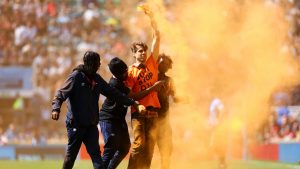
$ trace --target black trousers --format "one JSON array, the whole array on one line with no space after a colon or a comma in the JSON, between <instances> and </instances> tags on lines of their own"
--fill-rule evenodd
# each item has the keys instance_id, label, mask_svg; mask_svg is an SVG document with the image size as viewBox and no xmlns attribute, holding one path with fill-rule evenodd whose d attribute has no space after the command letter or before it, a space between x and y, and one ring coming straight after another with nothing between
<instances>
[{"instance_id":1,"label":"black trousers","mask_svg":"<svg viewBox=\"0 0 300 169\"><path fill-rule=\"evenodd\" d=\"M102 158L104 165L107 169L115 169L125 157L128 153L130 148L131 143L130 142L130 138L126 121L116 121L109 120L105 121L100 121L100 125L105 144L104 146L104 150Z\"/></svg>"},{"instance_id":2,"label":"black trousers","mask_svg":"<svg viewBox=\"0 0 300 169\"><path fill-rule=\"evenodd\" d=\"M67 150L64 161L63 165L63 169L72 169L76 158L80 149L82 143L84 143L90 156L92 160L94 169L104 169L103 162L102 163L100 148L98 140L99 140L99 134L98 129L96 125L94 125L87 127L73 127L69 125L67 125L68 141Z\"/></svg>"}]
</instances>

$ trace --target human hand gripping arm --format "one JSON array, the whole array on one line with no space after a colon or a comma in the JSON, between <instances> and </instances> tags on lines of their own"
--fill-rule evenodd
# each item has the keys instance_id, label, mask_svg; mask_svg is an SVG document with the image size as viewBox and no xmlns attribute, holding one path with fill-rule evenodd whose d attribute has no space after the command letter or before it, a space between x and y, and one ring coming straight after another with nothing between
<instances>
[{"instance_id":1,"label":"human hand gripping arm","mask_svg":"<svg viewBox=\"0 0 300 169\"><path fill-rule=\"evenodd\" d=\"M158 91L165 83L165 81L158 81L154 83L155 84L150 87L144 90L139 92L133 93L132 92L128 94L128 98L129 97L135 100L139 100L146 96L147 95L151 92L154 91Z\"/></svg>"}]
</instances>

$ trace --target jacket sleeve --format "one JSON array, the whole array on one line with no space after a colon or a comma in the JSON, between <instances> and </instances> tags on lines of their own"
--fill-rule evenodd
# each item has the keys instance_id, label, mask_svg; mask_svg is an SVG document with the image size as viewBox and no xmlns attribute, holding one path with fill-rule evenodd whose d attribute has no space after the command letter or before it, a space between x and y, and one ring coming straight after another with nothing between
<instances>
[{"instance_id":1,"label":"jacket sleeve","mask_svg":"<svg viewBox=\"0 0 300 169\"><path fill-rule=\"evenodd\" d=\"M63 102L68 98L72 91L74 87L75 82L75 78L74 74L71 74L64 83L62 87L56 93L53 100L52 101L52 111L55 111L53 110L60 112L60 109Z\"/></svg>"},{"instance_id":2,"label":"jacket sleeve","mask_svg":"<svg viewBox=\"0 0 300 169\"><path fill-rule=\"evenodd\" d=\"M98 92L105 96L109 99L117 102L126 106L129 106L134 104L134 100L129 98L125 95L120 92L116 89L110 86L104 79L99 76L98 76L96 80L96 81L98 84L96 89L97 91Z\"/></svg>"}]
</instances>

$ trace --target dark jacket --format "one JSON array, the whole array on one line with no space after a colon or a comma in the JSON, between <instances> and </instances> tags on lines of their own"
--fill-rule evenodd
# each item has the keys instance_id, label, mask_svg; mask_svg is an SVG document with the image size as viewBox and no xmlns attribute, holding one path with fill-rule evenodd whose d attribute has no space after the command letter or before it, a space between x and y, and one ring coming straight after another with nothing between
<instances>
[{"instance_id":1,"label":"dark jacket","mask_svg":"<svg viewBox=\"0 0 300 169\"><path fill-rule=\"evenodd\" d=\"M117 121L125 121L125 117L127 112L127 106L126 108L123 104L116 102L116 101L109 98L106 98L104 102L100 111L100 115L99 117L100 121L110 120ZM123 94L126 95L128 95L130 91L131 90L127 87L125 85L122 81L112 77L109 82L109 84L110 86L115 88Z\"/></svg>"},{"instance_id":2,"label":"dark jacket","mask_svg":"<svg viewBox=\"0 0 300 169\"><path fill-rule=\"evenodd\" d=\"M164 75L166 74L160 73L158 75L158 80L162 80L166 82L167 85L163 88L162 88L157 92L158 94L158 96L161 107L158 112L159 119L160 118L164 118L168 115L169 107L169 96L174 96L175 94L173 84L171 77Z\"/></svg>"},{"instance_id":3,"label":"dark jacket","mask_svg":"<svg viewBox=\"0 0 300 169\"><path fill-rule=\"evenodd\" d=\"M60 112L61 105L66 99L68 109L66 121L67 124L72 124L72 126L84 126L97 125L99 121L99 105L98 107L99 95L101 94L126 106L132 105L135 102L113 88L109 86L105 80L98 74L88 77L84 72L80 66L72 72L64 83L63 87L58 90L52 102L52 109Z\"/></svg>"}]
</instances>

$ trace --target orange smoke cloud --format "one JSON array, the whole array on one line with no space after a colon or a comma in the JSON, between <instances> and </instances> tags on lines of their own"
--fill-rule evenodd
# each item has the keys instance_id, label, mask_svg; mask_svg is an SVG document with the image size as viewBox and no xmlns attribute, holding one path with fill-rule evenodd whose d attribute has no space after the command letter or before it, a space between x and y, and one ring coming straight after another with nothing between
<instances>
[{"instance_id":1,"label":"orange smoke cloud","mask_svg":"<svg viewBox=\"0 0 300 169\"><path fill-rule=\"evenodd\" d=\"M287 38L288 24L284 17L284 12L282 8L274 4L268 4L258 1L212 0L189 0L176 2L171 6L166 8L161 1L156 0L148 3L156 9L156 16L161 33L162 39L161 51L172 56L174 64L172 69L169 73L174 79L178 95L188 97L189 103L172 105L171 114L175 144L183 146L182 151L199 153L197 147L201 147L200 141L209 134L204 130L209 109L209 104L213 97L217 96L221 98L226 108L234 118L232 126L233 130L238 130L246 124L259 124L265 117L269 106L268 101L272 93L277 87L293 85L299 80L296 76L297 65L286 49L288 42Z\"/></svg>"}]
</instances>

